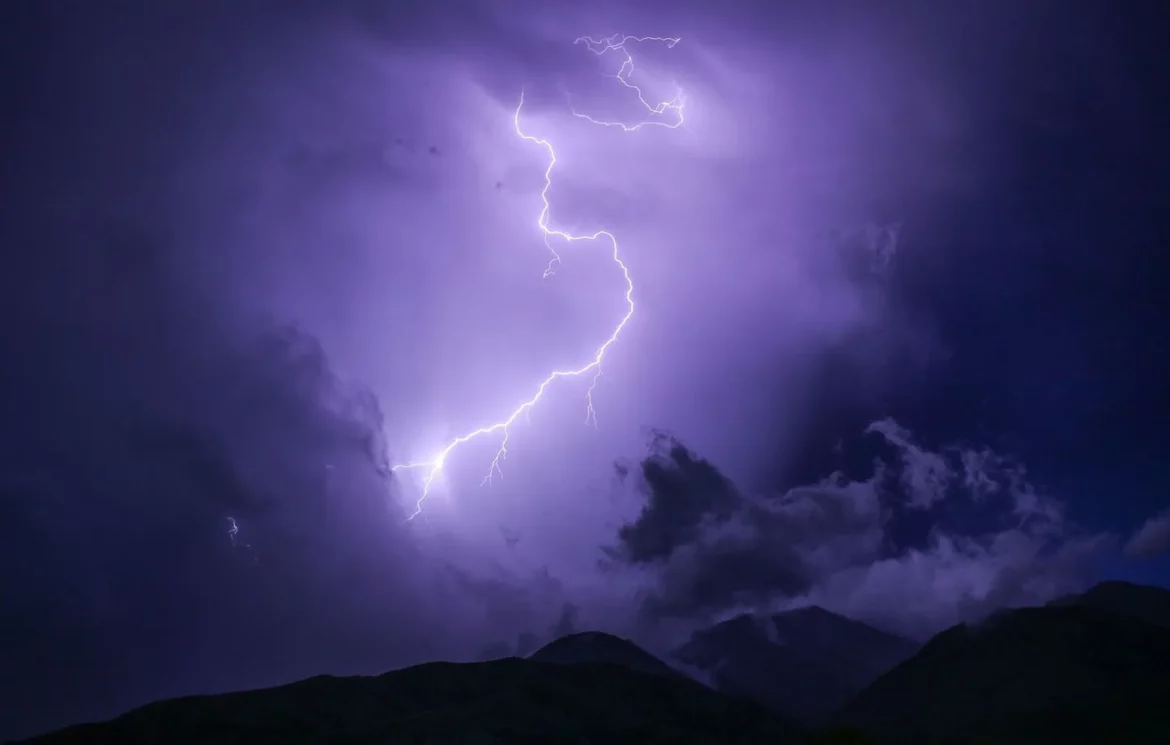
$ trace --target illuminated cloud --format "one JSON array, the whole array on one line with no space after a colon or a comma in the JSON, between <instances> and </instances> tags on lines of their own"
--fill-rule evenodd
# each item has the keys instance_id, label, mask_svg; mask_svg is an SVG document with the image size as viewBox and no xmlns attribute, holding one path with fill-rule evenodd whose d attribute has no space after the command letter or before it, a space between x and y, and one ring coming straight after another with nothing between
<instances>
[{"instance_id":1,"label":"illuminated cloud","mask_svg":"<svg viewBox=\"0 0 1170 745\"><path fill-rule=\"evenodd\" d=\"M291 4L272 14L255 4L152 3L133 14L87 6L28 35L51 40L9 67L46 77L25 90L7 129L5 244L20 259L2 273L4 456L13 466L0 475L0 568L7 601L0 653L13 682L0 693L0 735L111 715L155 697L280 683L314 674L375 672L428 659L469 659L500 639L511 651L559 628L616 629L738 606L815 602L913 632L1078 582L1102 543L1068 525L1062 508L1009 459L980 448L936 448L881 419L868 437L883 465L835 469L833 444L892 411L892 392L911 398L945 352L929 308L904 297L952 268L949 243L930 239L930 223L964 224L966 205L994 201L999 165L983 145L1004 110L995 94L1020 75L1013 60L984 79L952 61L938 31L950 12L905 24L863 14L814 18L782 3L766 19L743 7L679 2L666 28L660 7L526 2ZM585 427L591 374L559 382L516 422L504 476L480 488L501 441L481 437L447 459L421 519L407 523L420 493L392 464L431 459L455 438L513 412L554 369L581 369L629 308L608 241L557 244L553 275L538 221L549 151L515 131L521 90L521 131L556 146L550 229L618 235L638 308L608 351L594 399L598 428ZM679 44L638 44L633 75L654 107L684 91L685 126L626 131L585 121L677 121L651 113L616 78L624 57L574 38L624 29L681 37ZM642 452L647 425L678 433L625 478L643 493L615 487L610 464ZM1004 23L994 12L965 21L962 43L1002 43ZM994 267L1006 254L991 240L978 261ZM597 572L600 545L620 571ZM632 597L652 578L641 619Z\"/></svg>"},{"instance_id":2,"label":"illuminated cloud","mask_svg":"<svg viewBox=\"0 0 1170 745\"><path fill-rule=\"evenodd\" d=\"M1139 558L1152 558L1170 552L1170 510L1166 510L1147 519L1133 534L1125 546L1125 554Z\"/></svg>"},{"instance_id":3,"label":"illuminated cloud","mask_svg":"<svg viewBox=\"0 0 1170 745\"><path fill-rule=\"evenodd\" d=\"M641 514L618 530L617 541L607 552L616 567L634 567L653 578L642 609L652 617L711 617L747 609L771 609L814 603L918 637L959 621L975 619L1001 606L1037 603L1080 588L1092 578L1098 560L1113 544L1110 536L1083 533L1065 522L1058 502L1037 492L1019 468L992 454L976 458L973 451L954 448L935 453L916 443L910 432L888 418L872 424L864 431L880 434L898 458L876 461L870 478L858 482L836 472L817 484L795 487L779 495L749 496L742 493L713 466L670 438L657 439L654 451L630 477L645 500ZM951 509L980 511L979 523L966 517L961 523L985 526L981 529L957 528L946 516ZM932 518L917 539L899 526L925 512Z\"/></svg>"},{"instance_id":4,"label":"illuminated cloud","mask_svg":"<svg viewBox=\"0 0 1170 745\"><path fill-rule=\"evenodd\" d=\"M408 519L412 520L422 512L424 503L434 482L455 450L477 438L494 436L500 444L482 482L490 482L497 473L502 475L502 462L506 459L512 424L539 403L548 388L560 380L585 376L591 381L586 393L586 423L597 425L593 393L603 369L602 365L609 348L616 343L635 311L635 288L629 269L619 254L619 243L613 233L603 229L588 233L572 233L554 226L549 192L552 188L552 175L557 163L556 150L549 140L526 133L520 122L525 99L522 93L513 118L516 135L524 141L542 147L547 153L548 160L540 197L542 206L535 223L551 256L544 273L546 279L563 263L557 247L580 243L608 243L612 259L624 279L625 312L609 334L598 346L592 357L579 366L552 371L540 382L531 398L522 402L503 418L455 438L437 454L425 460L392 465L390 471L406 473L416 470L422 472L420 494ZM600 120L574 110L574 115L596 125L619 128L624 132L636 132L645 127L661 126L671 129L683 125L684 117L681 92L672 99L655 104L648 101L639 85L630 81L635 66L630 46L648 42L663 43L672 48L679 38L614 36L596 40L590 37L579 37L576 41L598 56L614 51L621 59L615 78L623 88L635 95L644 108L646 118L631 124L621 121Z\"/></svg>"}]
</instances>

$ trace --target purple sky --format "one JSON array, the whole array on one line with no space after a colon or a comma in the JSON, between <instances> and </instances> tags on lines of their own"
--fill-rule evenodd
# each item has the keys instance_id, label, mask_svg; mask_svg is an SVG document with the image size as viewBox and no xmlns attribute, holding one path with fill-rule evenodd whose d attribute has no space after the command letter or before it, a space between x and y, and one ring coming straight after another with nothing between
<instances>
[{"instance_id":1,"label":"purple sky","mask_svg":"<svg viewBox=\"0 0 1170 745\"><path fill-rule=\"evenodd\" d=\"M429 659L467 659L529 631L543 638L572 605L577 625L619 631L661 649L694 625L738 611L815 603L919 638L1002 605L1038 602L1082 587L1119 556L1162 557L1169 546L1163 491L1105 518L1086 494L1060 494L1061 469L1026 470L1017 428L983 426L995 392L977 387L996 363L953 329L955 280L973 260L994 278L979 303L1019 292L1009 247L964 243L961 222L1015 178L1004 149L1017 120L1059 132L1065 121L1018 109L1030 89L999 89L1050 21L1049 13L970 3L944 11L760 11L736 4L685 3L666 13L647 4L478 4L444 11L300 2L276 14L254 4L114 5L100 15L49 2L30 15L66 54L30 46L24 63L42 76L21 89L28 115L9 126L11 238L29 248L1 284L16 309L4 317L6 343L23 361L9 369L2 539L3 589L22 646L12 651L24 714L0 721L0 737L114 711L163 695L270 684L309 674L371 672ZM585 426L589 377L558 380L512 427L500 475L482 486L502 438L488 434L450 452L419 517L410 522L422 472L386 474L389 464L432 458L455 437L507 418L553 369L584 366L625 313L624 282L606 242L551 243L563 260L552 277L538 222L547 152L516 135L512 118L524 90L523 130L555 146L550 227L576 234L612 230L635 286L636 312L606 355L593 397L598 426ZM573 117L573 110L636 124L647 113L617 79L621 53L593 54L573 38L618 33L679 36L679 44L629 43L637 83L655 103L685 91L685 125L625 132ZM1087 19L1064 19L1045 63L1048 76L1089 59L1094 100L1130 101L1121 62ZM964 381L933 420L907 401L945 374ZM93 687L117 664L128 680L95 698ZM1000 305L999 324L1024 326L1026 313ZM1074 381L1086 362L1061 364Z\"/></svg>"},{"instance_id":2,"label":"purple sky","mask_svg":"<svg viewBox=\"0 0 1170 745\"><path fill-rule=\"evenodd\" d=\"M559 159L552 188L553 226L581 234L607 228L618 236L634 282L638 311L607 357L595 396L599 429L583 427L588 381L560 380L513 430L502 478L480 488L501 438L489 435L452 452L412 535L470 571L497 560L519 573L547 566L562 581L595 585L597 550L637 505L614 497L609 463L644 453L647 425L665 428L737 477L750 478L762 459L775 457L783 428L763 443L741 436L800 403L799 384L817 357L852 333L866 336L872 355L894 349L926 359L935 351L929 331L884 312L881 273L868 271L871 257L838 252L817 234L832 226L862 232L872 222L844 196L809 200L810 180L825 168L825 124L796 115L792 107L833 82L752 71L783 64L758 44L724 53L716 44L633 45L640 83L673 96L673 82L687 91L686 127L625 132L601 129L573 117L564 94L635 123L644 113L615 79L621 55L596 58L551 23L508 16L509 42L489 34L405 49L342 22L296 43L296 86L263 77L225 95L239 123L189 155L201 189L254 195L239 203L239 218L214 227L229 271L200 254L198 271L225 299L235 323L242 308L297 321L320 341L336 373L367 383L381 402L391 462L428 459L455 436L506 418L553 368L577 367L589 360L624 312L624 285L604 244L555 245L565 260L553 277L542 277L549 257L536 226L546 153L516 136L511 119L522 87L530 93L521 126L555 144ZM851 94L815 101L825 119L847 120ZM418 481L401 474L393 496L405 503L417 497ZM856 148L864 127L847 123L831 138ZM500 538L501 526L525 537L510 550ZM758 407L761 386L775 399L767 412ZM882 49L856 52L880 60Z\"/></svg>"}]
</instances>

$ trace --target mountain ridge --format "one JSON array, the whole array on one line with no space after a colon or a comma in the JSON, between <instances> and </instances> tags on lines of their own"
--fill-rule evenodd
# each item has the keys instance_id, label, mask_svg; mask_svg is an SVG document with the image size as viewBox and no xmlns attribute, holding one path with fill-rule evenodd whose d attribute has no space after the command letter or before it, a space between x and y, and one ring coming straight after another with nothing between
<instances>
[{"instance_id":1,"label":"mountain ridge","mask_svg":"<svg viewBox=\"0 0 1170 745\"><path fill-rule=\"evenodd\" d=\"M435 662L374 676L319 676L274 688L206 696L193 696L151 703L107 722L78 725L23 741L20 745L214 745L234 743L295 745L326 742L358 745L426 743L496 745L557 743L638 743L667 742L700 745L713 742L794 744L805 742L805 734L795 725L763 707L720 694L682 676L654 675L611 663L558 663L509 658L486 662L461 663Z\"/></svg>"},{"instance_id":2,"label":"mountain ridge","mask_svg":"<svg viewBox=\"0 0 1170 745\"><path fill-rule=\"evenodd\" d=\"M742 614L694 633L689 641L672 651L674 659L707 672L718 690L758 702L789 716L812 721L835 710L878 676L915 652L918 644L815 605L768 615Z\"/></svg>"},{"instance_id":3,"label":"mountain ridge","mask_svg":"<svg viewBox=\"0 0 1170 745\"><path fill-rule=\"evenodd\" d=\"M680 675L666 663L626 638L598 631L587 631L565 635L545 645L528 656L528 660L551 664L616 664L632 670L658 675Z\"/></svg>"},{"instance_id":4,"label":"mountain ridge","mask_svg":"<svg viewBox=\"0 0 1170 745\"><path fill-rule=\"evenodd\" d=\"M1170 733L1170 664L1170 628L1130 613L1111 610L1094 601L1105 593L1122 607L1146 607L1145 600L1170 595L1166 590L1142 587L1127 599L1111 587L1040 606L1001 611L980 623L956 625L937 634L914 655L879 677L829 718L835 724L859 727L879 737L898 743L983 742L1028 745L1069 745L1105 742L1154 742L1153 733Z\"/></svg>"},{"instance_id":5,"label":"mountain ridge","mask_svg":"<svg viewBox=\"0 0 1170 745\"><path fill-rule=\"evenodd\" d=\"M821 608L810 607L764 616L744 614L696 632L691 652L744 655L758 665L749 671L769 670L780 691L811 692L811 698L781 698L781 703L809 703L814 709L797 712L806 724L760 703L760 691L739 691L727 685L727 664L706 668L725 675L715 691L686 676L630 640L601 632L568 633L525 657L473 663L435 662L368 677L317 676L275 688L182 698L148 704L107 722L78 725L20 742L24 745L183 745L341 743L363 745L388 742L493 745L536 743L651 743L773 745L876 743L883 745L1096 745L1101 742L1166 742L1170 727L1170 665L1170 626L1159 622L1170 601L1168 589L1104 582L1080 594L1059 598L1044 606L1003 610L978 623L958 624L937 634L922 646ZM915 651L878 674L832 712L819 715L827 696L836 696L882 664L912 647Z\"/></svg>"}]
</instances>

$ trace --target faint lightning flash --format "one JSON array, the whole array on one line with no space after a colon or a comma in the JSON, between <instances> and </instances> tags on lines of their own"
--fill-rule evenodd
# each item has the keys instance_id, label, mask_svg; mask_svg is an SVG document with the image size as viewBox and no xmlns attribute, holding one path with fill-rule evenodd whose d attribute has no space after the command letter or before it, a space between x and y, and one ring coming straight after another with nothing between
<instances>
[{"instance_id":1,"label":"faint lightning flash","mask_svg":"<svg viewBox=\"0 0 1170 745\"><path fill-rule=\"evenodd\" d=\"M247 551L251 557L253 566L259 566L259 554L255 551L250 543L242 543L238 541L239 527L236 518L229 516L226 519L229 525L228 534L232 548L235 549L241 548Z\"/></svg>"},{"instance_id":2,"label":"faint lightning flash","mask_svg":"<svg viewBox=\"0 0 1170 745\"><path fill-rule=\"evenodd\" d=\"M593 396L605 354L616 341L634 313L634 286L627 267L620 257L618 243L614 235L605 230L583 235L575 235L549 226L551 209L548 194L552 184L551 175L557 161L555 150L549 141L523 132L520 123L520 113L524 104L523 90L513 118L515 132L522 140L544 147L549 158L541 193L542 207L537 220L537 226L552 257L544 273L547 278L560 262L560 256L552 245L552 239L556 238L566 243L606 240L612 248L612 258L624 276L626 312L588 362L579 368L553 371L540 383L532 397L518 405L506 418L453 439L443 450L428 460L395 465L390 468L391 472L419 469L425 471L421 495L409 520L420 514L432 484L442 471L450 454L459 446L481 436L500 432L502 436L500 446L482 483L487 484L496 473L502 475L501 462L506 459L511 425L537 403L551 384L559 379L577 377L593 372L593 376L586 394L586 423L596 425L596 414L593 403ZM648 102L640 87L629 82L628 77L634 70L633 59L626 46L630 42L662 42L670 49L679 42L679 38L612 35L598 40L582 36L573 43L580 43L599 56L611 51L623 54L625 58L615 78L624 86L634 91L647 110L654 118L631 125L623 123L599 120L573 110L573 115L599 125L619 128L627 132L637 131L647 124L675 129L683 124L683 97L680 89L672 100L653 105Z\"/></svg>"},{"instance_id":3,"label":"faint lightning flash","mask_svg":"<svg viewBox=\"0 0 1170 745\"><path fill-rule=\"evenodd\" d=\"M234 548L239 546L250 550L252 548L251 544L242 544L238 543L237 538L239 531L239 527L237 521L234 517L229 516L226 519L229 524L228 534L231 545Z\"/></svg>"}]
</instances>

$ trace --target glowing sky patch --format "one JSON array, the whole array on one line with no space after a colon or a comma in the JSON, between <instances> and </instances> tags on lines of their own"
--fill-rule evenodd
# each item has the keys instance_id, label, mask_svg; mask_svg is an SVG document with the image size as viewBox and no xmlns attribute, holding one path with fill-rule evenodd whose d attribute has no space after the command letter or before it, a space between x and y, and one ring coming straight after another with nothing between
<instances>
[{"instance_id":1,"label":"glowing sky patch","mask_svg":"<svg viewBox=\"0 0 1170 745\"><path fill-rule=\"evenodd\" d=\"M415 470L423 472L421 491L409 520L420 514L434 481L443 471L449 457L462 445L482 436L495 435L500 436L500 444L482 483L488 483L494 475L501 472L501 462L506 458L512 424L539 402L551 385L559 379L592 375L586 395L586 424L597 425L593 395L606 352L619 338L635 311L634 293L635 287L627 266L621 259L617 238L606 229L587 234L572 234L551 226L551 206L548 195L552 185L552 173L557 163L556 151L550 141L525 132L520 122L525 96L522 91L513 119L515 132L522 139L545 149L548 159L541 196L542 208L537 218L537 227L551 255L544 277L553 273L561 260L553 242L600 242L609 246L613 261L623 277L626 311L589 360L576 369L553 370L540 382L532 396L518 405L504 418L455 438L430 459L392 465L392 472ZM604 38L580 37L574 42L583 45L596 55L615 53L625 56L614 77L621 85L633 92L648 112L649 118L634 123L600 120L572 109L573 115L600 126L614 127L630 133L649 125L676 128L682 125L684 103L682 92L678 91L673 99L653 104L648 101L640 87L628 80L634 69L633 57L628 48L631 43L657 42L671 48L681 40L675 37L641 37L616 35Z\"/></svg>"}]
</instances>

